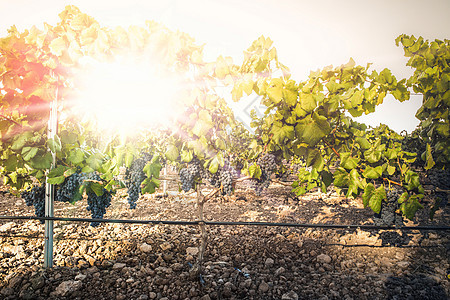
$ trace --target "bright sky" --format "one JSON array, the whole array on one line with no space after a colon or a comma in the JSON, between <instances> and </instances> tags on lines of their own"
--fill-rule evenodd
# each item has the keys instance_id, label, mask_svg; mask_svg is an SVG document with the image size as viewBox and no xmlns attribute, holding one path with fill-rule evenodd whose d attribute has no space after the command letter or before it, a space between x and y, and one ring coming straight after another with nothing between
<instances>
[{"instance_id":1,"label":"bright sky","mask_svg":"<svg viewBox=\"0 0 450 300\"><path fill-rule=\"evenodd\" d=\"M349 0L331 0L311 1L291 0L287 1L259 0L235 0L219 1L205 0L173 1L133 0L122 1L86 0L72 1L50 0L31 1L27 0L0 0L0 35L4 36L8 28L14 24L21 30L33 26L42 27L44 22L54 25L58 22L58 15L67 4L73 4L99 21L104 26L114 26L143 25L145 20L155 20L161 22L170 28L184 31L194 37L199 44L206 44L206 58L214 59L219 54L233 57L237 63L242 59L242 51L249 47L252 41L263 35L272 39L282 62L290 68L295 80L304 80L311 70L315 70L331 64L335 66L345 63L352 57L361 65L371 62L376 69L390 68L398 78L409 77L413 72L405 65L407 60L403 55L403 50L395 46L395 38L402 33L411 34L429 39L450 39L450 0L381 0L373 1ZM389 98L375 113L359 120L374 126L381 122L400 132L403 128L411 132L418 123L414 116L415 112L421 103L421 96L412 96L410 101L401 104ZM235 110L242 111L247 103L233 105ZM245 114L240 117L245 120Z\"/></svg>"}]
</instances>

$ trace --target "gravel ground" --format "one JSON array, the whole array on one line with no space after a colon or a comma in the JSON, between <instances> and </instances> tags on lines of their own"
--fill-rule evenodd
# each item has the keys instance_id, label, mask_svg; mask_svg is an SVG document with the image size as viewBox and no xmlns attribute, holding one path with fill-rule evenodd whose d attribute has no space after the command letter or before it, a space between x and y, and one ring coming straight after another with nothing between
<instances>
[{"instance_id":1,"label":"gravel ground","mask_svg":"<svg viewBox=\"0 0 450 300\"><path fill-rule=\"evenodd\" d=\"M54 268L43 269L44 227L37 221L0 222L0 299L7 299L281 299L447 299L450 294L450 282L446 276L449 265L449 232L335 230L276 227L207 226L208 238L202 278L191 278L189 271L197 255L200 238L198 226L106 224L93 228L83 223L55 222ZM240 184L235 195L213 199L205 204L205 219L220 221L256 221L343 224L372 224L372 212L363 208L360 199L347 199L332 193L326 195L315 193L296 198L289 193L290 188L274 184L260 197ZM136 210L129 210L123 193L117 194L105 218L176 220L196 220L195 194L171 193L167 197L141 196ZM33 215L32 208L26 207L23 200L3 192L0 196L0 215ZM85 200L74 205L57 203L54 216L77 217L89 217ZM426 210L420 211L415 222L407 221L406 225L449 225L449 206L436 214L434 221L428 219Z\"/></svg>"}]
</instances>

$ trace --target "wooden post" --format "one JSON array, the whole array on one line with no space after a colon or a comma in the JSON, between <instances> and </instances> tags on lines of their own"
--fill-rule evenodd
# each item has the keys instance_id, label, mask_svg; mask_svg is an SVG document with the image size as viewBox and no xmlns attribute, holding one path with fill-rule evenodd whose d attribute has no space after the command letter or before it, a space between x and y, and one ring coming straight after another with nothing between
<instances>
[{"instance_id":1,"label":"wooden post","mask_svg":"<svg viewBox=\"0 0 450 300\"><path fill-rule=\"evenodd\" d=\"M196 279L202 274L202 267L204 258L204 254L206 249L207 237L206 226L204 222L204 206L205 200L201 192L200 184L197 184L197 215L199 223L201 238L199 247L199 251L196 263L191 272L191 278Z\"/></svg>"}]
</instances>

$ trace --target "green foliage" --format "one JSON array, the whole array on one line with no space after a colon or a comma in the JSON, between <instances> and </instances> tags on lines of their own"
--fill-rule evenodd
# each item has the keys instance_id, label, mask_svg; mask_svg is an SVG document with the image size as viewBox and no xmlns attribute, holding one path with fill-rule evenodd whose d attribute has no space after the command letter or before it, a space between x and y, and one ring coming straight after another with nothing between
<instances>
[{"instance_id":1,"label":"green foliage","mask_svg":"<svg viewBox=\"0 0 450 300\"><path fill-rule=\"evenodd\" d=\"M398 80L388 69L378 71L356 64L354 60L337 67L329 66L313 72L303 81L293 81L287 67L281 63L270 39L261 36L245 51L243 63L236 66L231 58L220 56L214 62L203 62L202 49L187 34L171 31L155 22L148 22L145 27L132 26L127 30L106 28L74 6L68 6L60 15L60 21L56 26L46 25L43 32L35 28L20 32L13 26L7 37L0 39L0 96L2 107L0 118L0 173L15 191L28 187L32 179L47 176L49 183L59 184L76 171L100 174L102 182L85 182L81 187L98 194L121 187L117 179L121 167L130 166L143 150L153 153L153 158L144 168L146 177L142 186L142 193L153 193L159 185L159 175L163 162L181 166L196 157L204 168L214 175L230 156L243 167L243 172L255 178L262 177L262 169L254 162L264 153L272 153L287 161L294 157L302 160L308 168L299 172L292 189L299 195L316 188L324 192L332 183L349 197L361 196L365 206L378 213L386 196L385 190L392 184L400 186L406 191L399 200L403 214L411 219L419 207L423 191L418 175L411 166L418 158L425 162L425 168L448 167L450 151L448 106L450 102L449 40L427 42L404 34L396 39L397 46L401 43L409 60L407 64L416 70L411 78ZM80 120L72 113L68 101L72 86L76 86L71 69L79 66L80 59L87 56L100 61L112 60L123 53L137 54L145 53L161 63L161 69L172 72L195 71L179 105L183 112L167 131L154 128L139 129L140 135L123 139L112 137L107 142L97 131L93 123ZM424 96L423 104L416 115L422 121L414 137L398 135L384 125L372 129L351 119L374 111L389 93L401 102L409 99L408 86ZM253 93L261 97L261 103L268 108L261 119L252 114L253 135L238 123L226 102L214 89L220 84L231 86L231 97L235 101ZM66 117L59 123L59 133L52 138L47 137L50 102L58 95L58 109ZM407 151L405 144L414 144L417 139L421 151ZM56 154L57 167L51 170L52 153Z\"/></svg>"},{"instance_id":2,"label":"green foliage","mask_svg":"<svg viewBox=\"0 0 450 300\"><path fill-rule=\"evenodd\" d=\"M450 69L448 63L450 56L450 41L446 39L445 41L437 40L431 41L425 40L421 37L417 38L413 36L401 35L396 40L397 46L401 44L405 52L405 56L409 58L407 65L415 69L413 75L408 80L407 85L413 88L414 92L423 94L423 98L422 105L417 112L416 116L420 121L418 134L421 137L414 140L423 144L423 152L417 154L421 156L424 152L424 161L427 169L432 168L435 163L439 166L443 166L447 168L450 161L449 117L450 97Z\"/></svg>"}]
</instances>

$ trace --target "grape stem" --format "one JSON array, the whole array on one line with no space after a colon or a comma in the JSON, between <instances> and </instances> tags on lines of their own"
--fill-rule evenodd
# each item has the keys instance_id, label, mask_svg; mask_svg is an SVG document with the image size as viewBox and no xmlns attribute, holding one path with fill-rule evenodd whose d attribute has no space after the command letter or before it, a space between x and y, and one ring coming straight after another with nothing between
<instances>
[{"instance_id":1,"label":"grape stem","mask_svg":"<svg viewBox=\"0 0 450 300\"><path fill-rule=\"evenodd\" d=\"M10 122L16 124L14 125L19 125L17 126L22 127L22 125L8 117L2 114L0 114L0 118L1 117Z\"/></svg>"},{"instance_id":2,"label":"grape stem","mask_svg":"<svg viewBox=\"0 0 450 300\"><path fill-rule=\"evenodd\" d=\"M382 178L383 180L395 185L400 186L402 187L403 185L399 183L386 178Z\"/></svg>"}]
</instances>

